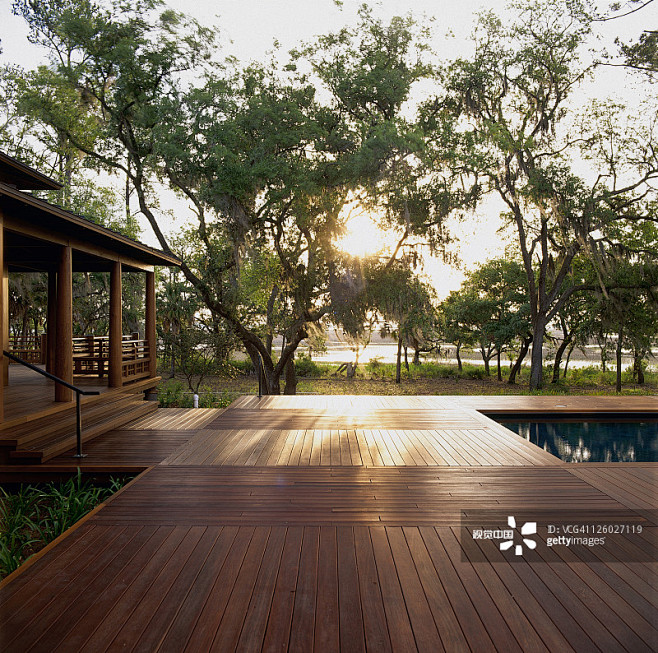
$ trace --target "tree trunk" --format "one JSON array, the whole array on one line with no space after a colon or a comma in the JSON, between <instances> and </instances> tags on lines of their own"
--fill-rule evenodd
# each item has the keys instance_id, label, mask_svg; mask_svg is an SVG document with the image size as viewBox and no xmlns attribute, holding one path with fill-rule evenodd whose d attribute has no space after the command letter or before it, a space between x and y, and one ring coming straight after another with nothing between
<instances>
[{"instance_id":1,"label":"tree trunk","mask_svg":"<svg viewBox=\"0 0 658 653\"><path fill-rule=\"evenodd\" d=\"M502 381L501 360L501 355L499 349L496 354L497 362L497 377L498 381Z\"/></svg>"},{"instance_id":2,"label":"tree trunk","mask_svg":"<svg viewBox=\"0 0 658 653\"><path fill-rule=\"evenodd\" d=\"M458 365L458 372L462 372L463 365L462 367L462 361L460 355L461 343L460 343L456 345L456 357Z\"/></svg>"},{"instance_id":3,"label":"tree trunk","mask_svg":"<svg viewBox=\"0 0 658 653\"><path fill-rule=\"evenodd\" d=\"M269 395L280 395L280 379L278 375L275 375L273 370L269 370L264 367L263 374L263 393Z\"/></svg>"},{"instance_id":4,"label":"tree trunk","mask_svg":"<svg viewBox=\"0 0 658 653\"><path fill-rule=\"evenodd\" d=\"M261 358L257 349L251 345L246 347L249 356L256 374L257 378L261 377L261 390L264 395L276 395L280 394L280 389L279 376L275 374L272 366L266 366L264 360L261 364Z\"/></svg>"},{"instance_id":5,"label":"tree trunk","mask_svg":"<svg viewBox=\"0 0 658 653\"><path fill-rule=\"evenodd\" d=\"M26 346L28 336L29 328L29 317L27 309L24 311L22 319L21 338L21 346Z\"/></svg>"},{"instance_id":6,"label":"tree trunk","mask_svg":"<svg viewBox=\"0 0 658 653\"><path fill-rule=\"evenodd\" d=\"M559 380L561 360L564 353L570 343L570 337L568 336L563 339L556 352L555 359L553 367L552 379L551 383L553 384L558 383Z\"/></svg>"},{"instance_id":7,"label":"tree trunk","mask_svg":"<svg viewBox=\"0 0 658 653\"><path fill-rule=\"evenodd\" d=\"M415 367L420 365L420 355L419 351L416 347L414 350L414 355L412 363Z\"/></svg>"},{"instance_id":8,"label":"tree trunk","mask_svg":"<svg viewBox=\"0 0 658 653\"><path fill-rule=\"evenodd\" d=\"M623 325L621 325L619 329L616 348L616 392L620 393L622 389L622 354L623 332Z\"/></svg>"},{"instance_id":9,"label":"tree trunk","mask_svg":"<svg viewBox=\"0 0 658 653\"><path fill-rule=\"evenodd\" d=\"M540 389L543 385L543 343L545 332L546 324L544 320L537 320L533 327L531 366L529 388L532 390Z\"/></svg>"},{"instance_id":10,"label":"tree trunk","mask_svg":"<svg viewBox=\"0 0 658 653\"><path fill-rule=\"evenodd\" d=\"M395 382L399 384L401 381L401 363L402 343L402 339L400 336L398 339L397 357L396 362L396 377Z\"/></svg>"},{"instance_id":11,"label":"tree trunk","mask_svg":"<svg viewBox=\"0 0 658 653\"><path fill-rule=\"evenodd\" d=\"M608 360L607 353L607 340L604 336L603 340L599 339L599 344L601 352L601 357L602 371L605 372L607 371L607 358Z\"/></svg>"},{"instance_id":12,"label":"tree trunk","mask_svg":"<svg viewBox=\"0 0 658 653\"><path fill-rule=\"evenodd\" d=\"M175 348L173 340L173 338L170 344L170 378L174 379L175 375Z\"/></svg>"},{"instance_id":13,"label":"tree trunk","mask_svg":"<svg viewBox=\"0 0 658 653\"><path fill-rule=\"evenodd\" d=\"M510 371L510 374L508 380L508 384L512 384L512 385L516 383L516 378L521 368L522 363L526 356L531 342L533 341L531 336L522 340L518 358L515 362Z\"/></svg>"},{"instance_id":14,"label":"tree trunk","mask_svg":"<svg viewBox=\"0 0 658 653\"><path fill-rule=\"evenodd\" d=\"M565 378L566 379L569 363L573 352L575 348L575 341L573 341L570 346L568 351L563 372L563 378Z\"/></svg>"},{"instance_id":15,"label":"tree trunk","mask_svg":"<svg viewBox=\"0 0 658 653\"><path fill-rule=\"evenodd\" d=\"M297 380L296 375L296 371L294 359L294 353L288 360L285 367L285 382L284 395L295 395L296 393Z\"/></svg>"},{"instance_id":16,"label":"tree trunk","mask_svg":"<svg viewBox=\"0 0 658 653\"><path fill-rule=\"evenodd\" d=\"M490 358L487 354L485 348L481 346L481 356L483 360L484 364L485 374L490 377L490 369L489 362Z\"/></svg>"},{"instance_id":17,"label":"tree trunk","mask_svg":"<svg viewBox=\"0 0 658 653\"><path fill-rule=\"evenodd\" d=\"M637 379L637 384L644 384L645 382L644 371L642 365L642 353L636 350L634 353L634 361L633 363L634 375Z\"/></svg>"},{"instance_id":18,"label":"tree trunk","mask_svg":"<svg viewBox=\"0 0 658 653\"><path fill-rule=\"evenodd\" d=\"M409 371L408 352L408 348L405 344L404 349L404 357L405 367L407 371Z\"/></svg>"}]
</instances>

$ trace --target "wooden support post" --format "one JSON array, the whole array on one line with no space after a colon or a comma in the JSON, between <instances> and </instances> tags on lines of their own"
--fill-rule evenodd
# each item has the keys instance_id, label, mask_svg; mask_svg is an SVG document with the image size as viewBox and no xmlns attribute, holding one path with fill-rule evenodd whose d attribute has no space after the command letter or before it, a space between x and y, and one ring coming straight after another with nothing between
<instances>
[{"instance_id":1,"label":"wooden support post","mask_svg":"<svg viewBox=\"0 0 658 653\"><path fill-rule=\"evenodd\" d=\"M73 384L73 351L72 328L72 250L71 246L61 246L60 257L57 279L56 342L55 375L70 384ZM55 384L55 401L63 402L72 400L72 390L59 384Z\"/></svg>"},{"instance_id":2,"label":"wooden support post","mask_svg":"<svg viewBox=\"0 0 658 653\"><path fill-rule=\"evenodd\" d=\"M9 351L9 280L8 265L3 256L2 275L2 296L6 298L3 304L2 329L1 333L2 339L2 349ZM9 359L3 357L2 364L2 384L7 387L9 380Z\"/></svg>"},{"instance_id":3,"label":"wooden support post","mask_svg":"<svg viewBox=\"0 0 658 653\"><path fill-rule=\"evenodd\" d=\"M48 271L48 287L47 310L47 334L46 357L46 371L54 374L57 341L56 337L57 331L57 275L55 271Z\"/></svg>"},{"instance_id":4,"label":"wooden support post","mask_svg":"<svg viewBox=\"0 0 658 653\"><path fill-rule=\"evenodd\" d=\"M121 266L121 262L114 262L111 273L110 282L110 314L109 337L109 387L119 387L123 386L122 373L123 347L122 342L122 289Z\"/></svg>"},{"instance_id":5,"label":"wooden support post","mask_svg":"<svg viewBox=\"0 0 658 653\"><path fill-rule=\"evenodd\" d=\"M8 293L5 292L3 283L0 287L0 334L4 334L5 330L5 304L8 312ZM0 270L4 270L4 221L2 209L0 207ZM4 382L0 382L0 421L4 420ZM2 353L2 349L0 349L0 367L4 370L5 362L5 358Z\"/></svg>"},{"instance_id":6,"label":"wooden support post","mask_svg":"<svg viewBox=\"0 0 658 653\"><path fill-rule=\"evenodd\" d=\"M149 368L149 377L152 378L156 376L157 369L156 332L156 305L155 276L154 272L146 272L145 317L145 338L148 344Z\"/></svg>"}]
</instances>

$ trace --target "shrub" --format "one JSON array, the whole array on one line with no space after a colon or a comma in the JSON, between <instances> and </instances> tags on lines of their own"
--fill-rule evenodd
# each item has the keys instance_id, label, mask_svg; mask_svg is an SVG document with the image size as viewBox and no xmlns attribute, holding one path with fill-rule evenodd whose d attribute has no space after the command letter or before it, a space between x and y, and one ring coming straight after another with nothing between
<instances>
[{"instance_id":1,"label":"shrub","mask_svg":"<svg viewBox=\"0 0 658 653\"><path fill-rule=\"evenodd\" d=\"M228 393L225 389L218 394L213 392L212 388L206 386L202 388L203 392L199 396L199 408L222 408L227 407L232 403L233 399L229 392Z\"/></svg>"},{"instance_id":2,"label":"shrub","mask_svg":"<svg viewBox=\"0 0 658 653\"><path fill-rule=\"evenodd\" d=\"M320 376L322 372L320 368L309 356L302 354L295 361L295 367L297 376L302 377Z\"/></svg>"},{"instance_id":3,"label":"shrub","mask_svg":"<svg viewBox=\"0 0 658 653\"><path fill-rule=\"evenodd\" d=\"M461 376L464 378L473 379L483 379L487 377L484 366L464 365Z\"/></svg>"},{"instance_id":4,"label":"shrub","mask_svg":"<svg viewBox=\"0 0 658 653\"><path fill-rule=\"evenodd\" d=\"M419 378L451 378L459 376L458 367L450 365L426 362L415 368L415 375Z\"/></svg>"},{"instance_id":5,"label":"shrub","mask_svg":"<svg viewBox=\"0 0 658 653\"><path fill-rule=\"evenodd\" d=\"M183 384L179 381L174 379L170 379L159 385L158 391L158 398L160 407L169 407L180 406L183 399Z\"/></svg>"},{"instance_id":6,"label":"shrub","mask_svg":"<svg viewBox=\"0 0 658 653\"><path fill-rule=\"evenodd\" d=\"M252 362L250 358L247 357L245 360L231 360L224 366L230 370L234 370L238 373L244 375L251 375L255 373L255 369Z\"/></svg>"},{"instance_id":7,"label":"shrub","mask_svg":"<svg viewBox=\"0 0 658 653\"><path fill-rule=\"evenodd\" d=\"M372 357L369 361L365 366L367 371L371 376L375 376L378 374L383 374L384 366L383 362L381 357Z\"/></svg>"}]
</instances>

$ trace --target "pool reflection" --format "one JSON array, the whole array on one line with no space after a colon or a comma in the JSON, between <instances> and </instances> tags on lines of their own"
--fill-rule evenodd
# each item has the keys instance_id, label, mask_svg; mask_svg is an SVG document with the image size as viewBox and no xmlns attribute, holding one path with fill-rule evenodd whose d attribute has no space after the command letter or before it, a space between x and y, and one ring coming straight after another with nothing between
<instances>
[{"instance_id":1,"label":"pool reflection","mask_svg":"<svg viewBox=\"0 0 658 653\"><path fill-rule=\"evenodd\" d=\"M658 422L582 422L514 421L500 420L503 425L548 452L567 462L654 462L658 460Z\"/></svg>"}]
</instances>

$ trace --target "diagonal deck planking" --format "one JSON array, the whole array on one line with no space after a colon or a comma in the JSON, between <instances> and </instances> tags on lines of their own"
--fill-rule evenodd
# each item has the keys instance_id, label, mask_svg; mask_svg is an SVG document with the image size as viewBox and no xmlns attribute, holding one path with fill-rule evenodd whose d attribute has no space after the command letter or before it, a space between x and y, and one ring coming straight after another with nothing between
<instances>
[{"instance_id":1,"label":"diagonal deck planking","mask_svg":"<svg viewBox=\"0 0 658 653\"><path fill-rule=\"evenodd\" d=\"M196 429L194 434L162 448L164 459L0 589L0 639L3 651L305 651L649 651L657 649L656 564L623 561L631 546L654 553L656 465L565 465L466 406L442 397L271 397L262 400L243 398L222 414L159 413L129 427L122 436L176 432L176 425ZM559 512L564 505L577 505L593 514L631 508L646 527L641 540L616 546L613 559L584 560L568 549L540 547L524 562L508 563L493 542L463 538L460 512L482 509L529 518L536 510Z\"/></svg>"}]
</instances>

